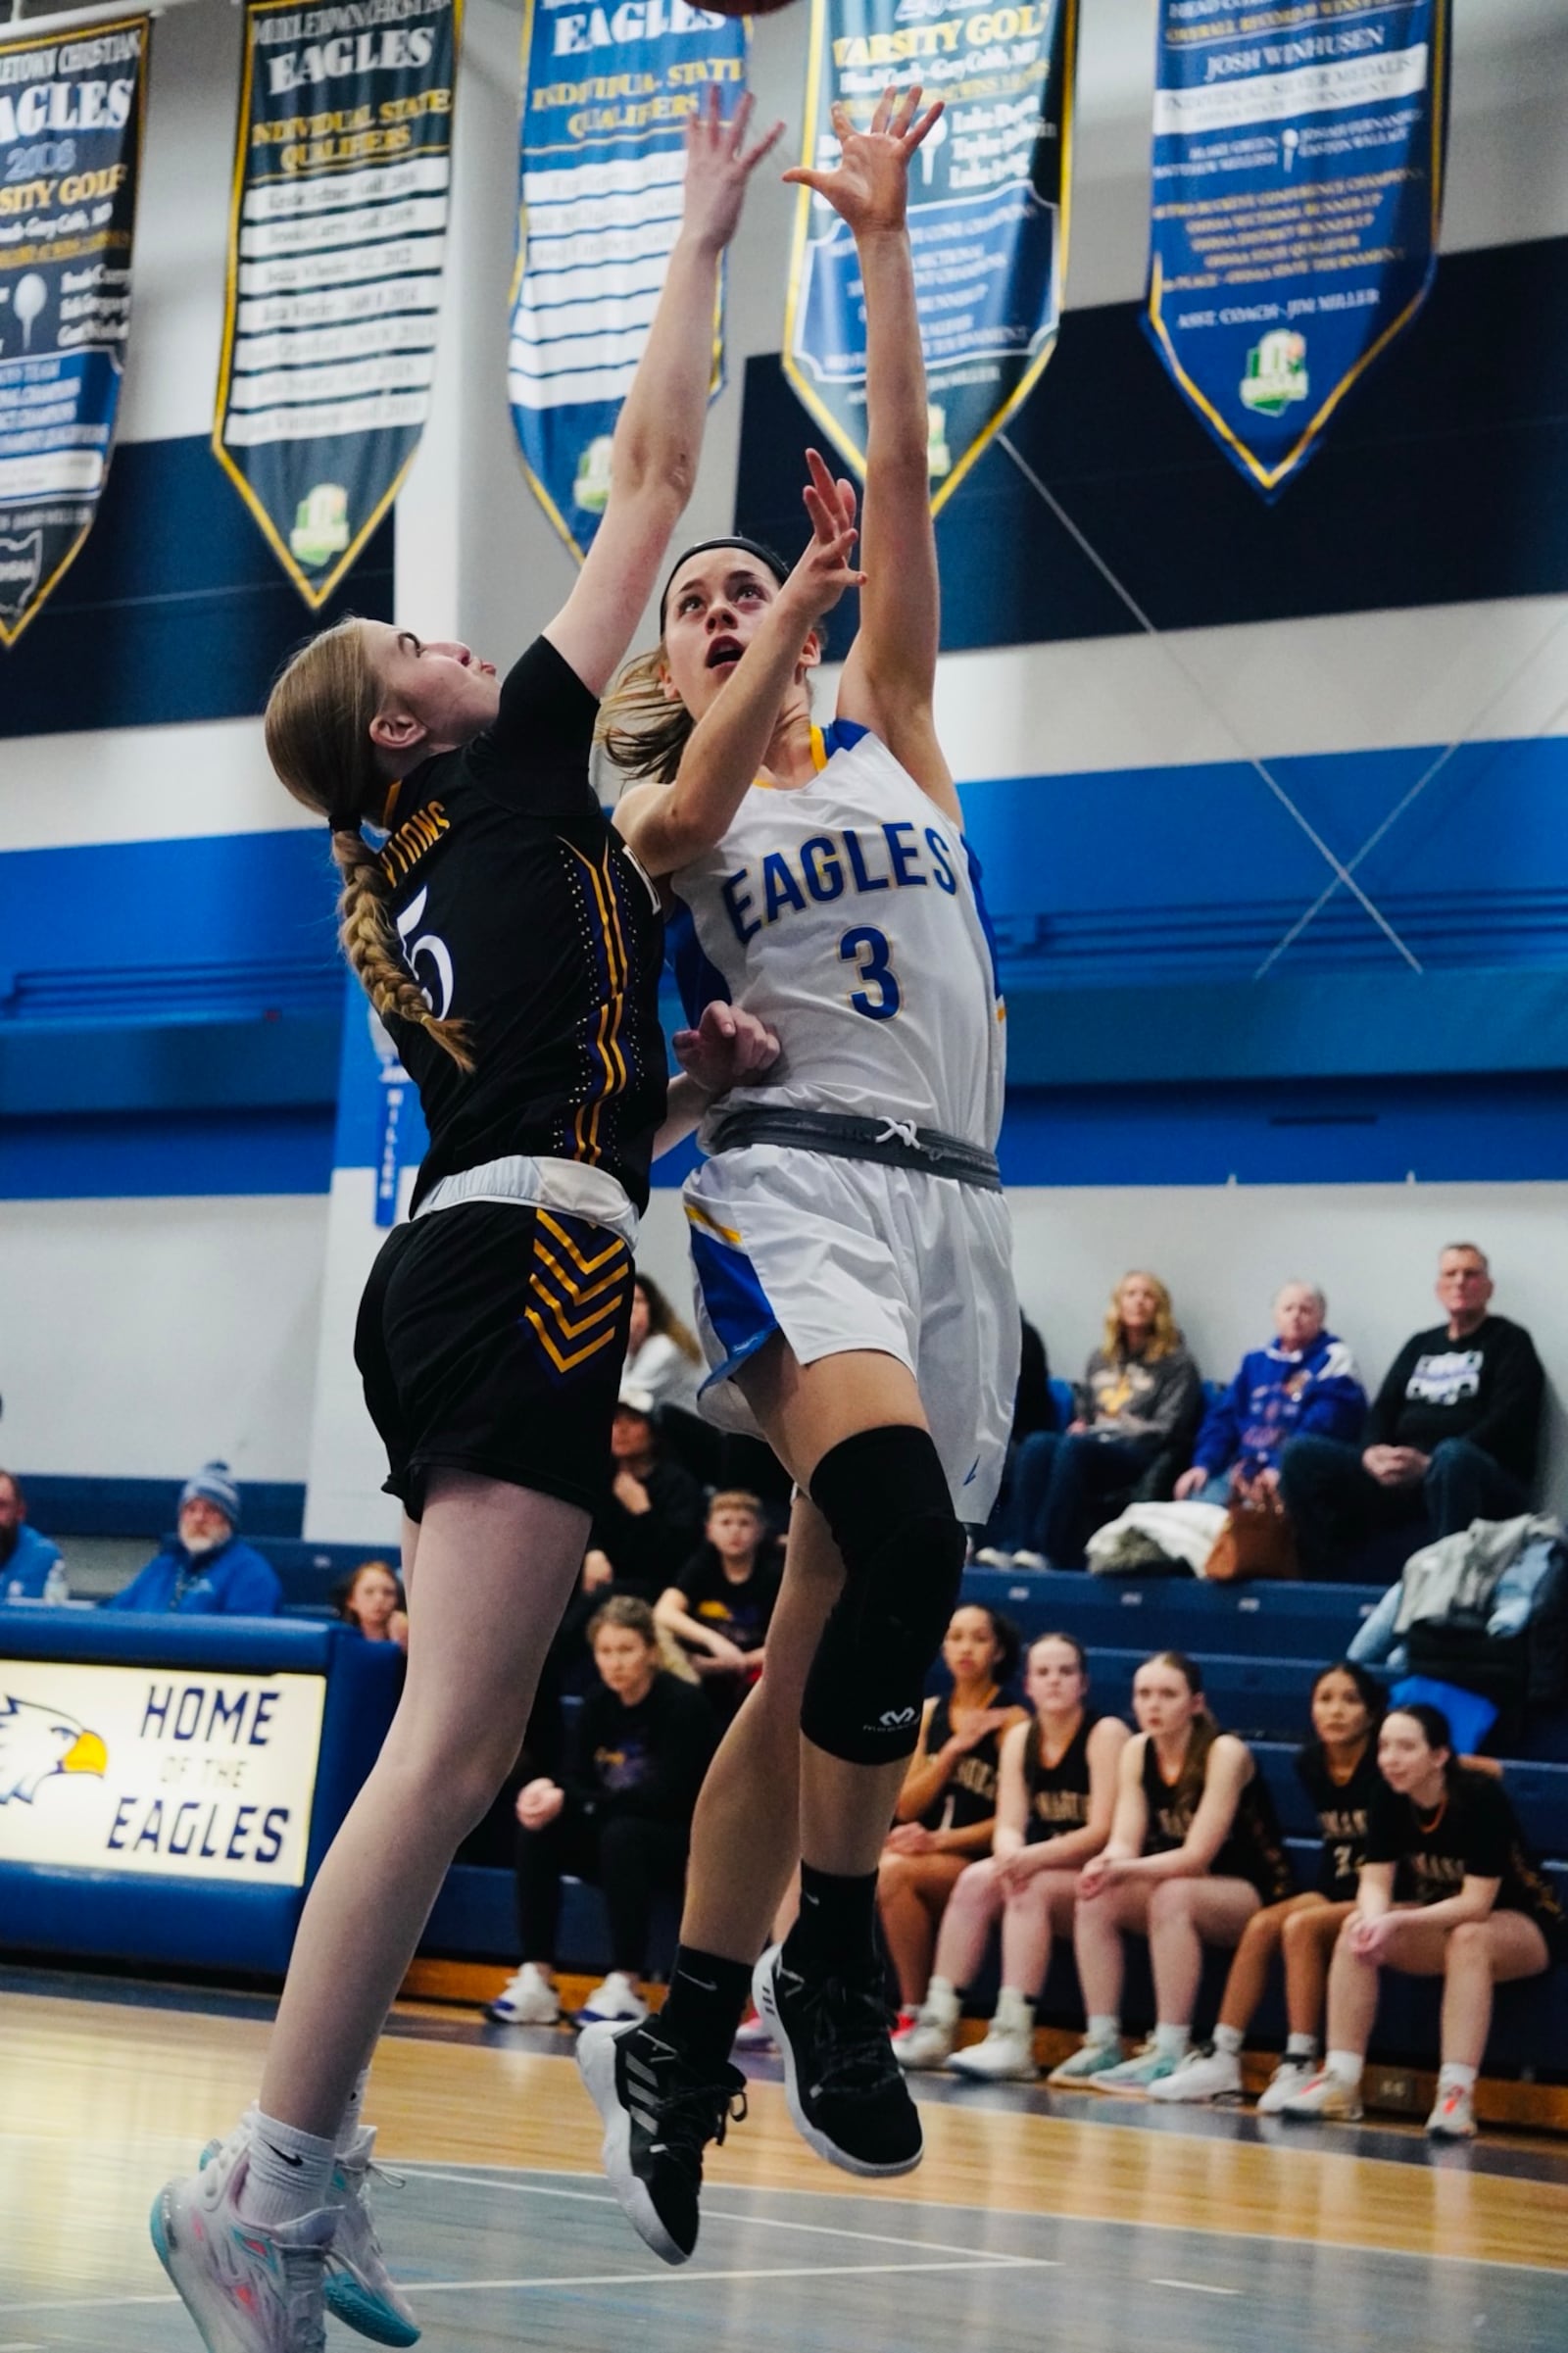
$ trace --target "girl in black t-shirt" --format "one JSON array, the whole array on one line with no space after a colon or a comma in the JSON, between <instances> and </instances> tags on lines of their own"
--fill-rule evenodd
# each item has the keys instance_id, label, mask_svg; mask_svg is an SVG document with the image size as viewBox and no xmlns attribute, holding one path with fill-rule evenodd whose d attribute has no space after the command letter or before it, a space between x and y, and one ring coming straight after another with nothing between
<instances>
[{"instance_id":1,"label":"girl in black t-shirt","mask_svg":"<svg viewBox=\"0 0 1568 2353\"><path fill-rule=\"evenodd\" d=\"M1426 2131L1436 2139L1468 2139L1476 2133L1473 2094L1490 2029L1494 1984L1540 1975L1555 1959L1568 1958L1568 1922L1528 1848L1498 1778L1454 1756L1448 1719L1436 1707L1412 1704L1389 1711L1378 1743L1379 1782L1370 1810L1367 1848L1355 1904L1338 1939L1329 1981L1327 2053L1323 2070L1280 2109L1287 2118L1354 2121L1361 2117L1360 2079L1377 2006L1381 1967L1445 1979L1440 2083Z\"/></svg>"},{"instance_id":2,"label":"girl in black t-shirt","mask_svg":"<svg viewBox=\"0 0 1568 2353\"><path fill-rule=\"evenodd\" d=\"M918 1742L898 1796L894 1822L879 1864L877 1902L906 2015L899 2024L906 2031L926 1996L938 1928L955 1886L969 1861L990 1850L996 1816L1001 1740L1009 1729L1026 1721L1024 1711L1002 1696L1017 1666L1019 1638L1010 1621L986 1606L966 1604L954 1611L943 1645L943 1660L953 1684L948 1695L924 1702Z\"/></svg>"},{"instance_id":3,"label":"girl in black t-shirt","mask_svg":"<svg viewBox=\"0 0 1568 2353\"><path fill-rule=\"evenodd\" d=\"M1074 1947L1087 2016L1086 2042L1052 2074L1053 2083L1140 2095L1174 2073L1187 2051L1205 1943L1234 1947L1254 1912L1291 1892L1290 1875L1273 1808L1250 1752L1240 1739L1220 1732L1208 1713L1198 1667L1182 1654L1167 1650L1145 1662L1135 1676L1133 1697L1139 1731L1122 1751L1111 1838L1080 1874L1075 1913ZM1148 1934L1155 1998L1156 2030L1143 2050L1123 2061L1118 2041L1126 1933Z\"/></svg>"},{"instance_id":4,"label":"girl in black t-shirt","mask_svg":"<svg viewBox=\"0 0 1568 2353\"><path fill-rule=\"evenodd\" d=\"M609 1921L611 1971L578 2014L583 2021L642 2019L648 2012L637 1983L645 1966L652 1900L661 1891L678 1896L683 1883L693 1808L717 1735L712 1717L676 1652L666 1664L653 1612L633 1595L608 1600L587 1631L598 1679L572 1722L562 1779L525 1782L517 1796L516 1875L521 1966L488 2012L503 2024L549 2024L561 2016L554 1981L563 1876L570 1873L602 1887Z\"/></svg>"},{"instance_id":5,"label":"girl in black t-shirt","mask_svg":"<svg viewBox=\"0 0 1568 2353\"><path fill-rule=\"evenodd\" d=\"M330 824L346 953L417 1088L431 1137L408 1224L394 1230L371 1271L355 1350L405 1511L403 1556L412 1613L407 1686L390 1735L309 1892L255 2111L199 2176L169 2183L153 2210L155 2247L193 2315L221 2307L231 2353L261 2353L283 2342L269 2321L286 2251L296 2341L319 2344L323 2300L389 2344L411 2344L418 2329L387 2272L360 2198L368 2159L357 2119L365 2070L455 1849L490 1805L517 1755L545 1652L581 1563L591 1510L608 1473L609 1433L627 1338L637 1217L665 1103L666 1060L657 1014L662 929L653 889L601 811L587 772L599 701L651 596L692 483L708 404L721 253L735 231L748 177L772 140L747 150L748 97L725 123L715 99L688 122L681 217L645 348L614 430L610 499L570 597L504 681L464 644L363 619L344 622L307 644L278 680L265 715L268 754L287 790ZM716 1036L691 1040L704 1080L726 1087L744 1070L734 1010L722 1007ZM331 2187L336 2158L355 2213L346 2224Z\"/></svg>"},{"instance_id":6,"label":"girl in black t-shirt","mask_svg":"<svg viewBox=\"0 0 1568 2353\"><path fill-rule=\"evenodd\" d=\"M1003 1737L993 1852L964 1868L944 1914L927 1996L912 2027L894 2040L895 2054L907 2070L950 2064L955 2072L987 2081L1034 2079L1033 2007L1049 1969L1054 1933L1071 1935L1079 1870L1106 1843L1114 1806L1118 1758L1130 1736L1124 1722L1091 1710L1087 1657L1075 1637L1047 1633L1028 1651L1025 1689L1035 1713ZM990 2031L980 2043L954 2053L962 1991L977 1974L998 1917L1002 1922L1001 1987Z\"/></svg>"},{"instance_id":7,"label":"girl in black t-shirt","mask_svg":"<svg viewBox=\"0 0 1568 2353\"><path fill-rule=\"evenodd\" d=\"M1323 1844L1315 1887L1258 1910L1247 1924L1229 1973L1210 2049L1192 2052L1172 2076L1150 2088L1156 2101L1190 2103L1238 2097L1242 2089L1241 2058L1246 2031L1261 2001L1273 1960L1283 1954L1289 2034L1286 2052L1259 2103L1259 2113L1275 2113L1315 2075L1328 1967L1340 1930L1354 1906L1358 1873L1366 1850L1368 1809L1377 1781L1376 1742L1385 1700L1381 1686L1359 1666L1341 1660L1318 1675L1311 1691L1313 1740L1296 1753L1295 1766L1317 1813Z\"/></svg>"}]
</instances>

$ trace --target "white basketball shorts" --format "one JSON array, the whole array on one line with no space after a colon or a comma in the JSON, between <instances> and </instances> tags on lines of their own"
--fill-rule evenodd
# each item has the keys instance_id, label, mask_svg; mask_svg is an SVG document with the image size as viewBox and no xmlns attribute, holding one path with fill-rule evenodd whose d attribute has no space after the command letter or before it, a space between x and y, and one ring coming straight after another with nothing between
<instances>
[{"instance_id":1,"label":"white basketball shorts","mask_svg":"<svg viewBox=\"0 0 1568 2353\"><path fill-rule=\"evenodd\" d=\"M694 1262L699 1332L710 1370L698 1402L705 1417L725 1430L761 1435L733 1375L778 1331L801 1364L858 1349L887 1353L910 1369L961 1520L983 1523L996 1497L1011 1426L1020 1346L1019 1314L1012 1278L1010 1221L1004 1194L911 1170L772 1145L755 1145L710 1157L688 1179L684 1200Z\"/></svg>"}]
</instances>

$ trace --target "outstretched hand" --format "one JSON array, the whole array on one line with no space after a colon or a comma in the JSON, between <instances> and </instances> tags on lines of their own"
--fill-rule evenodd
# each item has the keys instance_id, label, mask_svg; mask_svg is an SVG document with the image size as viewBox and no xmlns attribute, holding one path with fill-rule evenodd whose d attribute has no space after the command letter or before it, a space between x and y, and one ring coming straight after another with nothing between
<instances>
[{"instance_id":1,"label":"outstretched hand","mask_svg":"<svg viewBox=\"0 0 1568 2353\"><path fill-rule=\"evenodd\" d=\"M803 607L813 621L832 609L848 589L864 585L866 575L855 568L852 559L858 532L858 498L852 481L833 476L819 452L811 448L806 452L809 477L802 496L812 526L812 538L792 570L784 592L793 607Z\"/></svg>"},{"instance_id":2,"label":"outstretched hand","mask_svg":"<svg viewBox=\"0 0 1568 2353\"><path fill-rule=\"evenodd\" d=\"M686 126L686 167L683 207L683 226L715 248L726 246L736 233L749 178L784 132L782 120L749 149L744 141L756 102L750 91L742 95L733 116L725 120L717 85L710 87L707 106L688 119Z\"/></svg>"},{"instance_id":3,"label":"outstretched hand","mask_svg":"<svg viewBox=\"0 0 1568 2353\"><path fill-rule=\"evenodd\" d=\"M909 160L944 112L944 101L938 100L922 113L918 112L922 89L917 83L900 94L892 85L882 93L867 131L856 131L849 110L839 101L831 109L831 123L840 144L840 163L831 172L800 167L784 172L783 180L808 187L832 205L856 235L902 227L906 215Z\"/></svg>"}]
</instances>

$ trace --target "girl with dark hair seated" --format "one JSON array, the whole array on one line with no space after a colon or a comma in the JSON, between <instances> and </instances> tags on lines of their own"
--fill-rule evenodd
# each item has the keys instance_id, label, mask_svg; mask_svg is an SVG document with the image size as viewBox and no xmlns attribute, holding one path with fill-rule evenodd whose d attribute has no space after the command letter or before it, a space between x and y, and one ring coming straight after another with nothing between
<instances>
[{"instance_id":1,"label":"girl with dark hair seated","mask_svg":"<svg viewBox=\"0 0 1568 2353\"><path fill-rule=\"evenodd\" d=\"M1176 2071L1188 2048L1205 1943L1234 1948L1254 1913L1291 1893L1290 1873L1272 1804L1250 1752L1240 1739L1220 1731L1206 1707L1200 1669L1180 1652L1164 1651L1145 1662L1135 1676L1133 1699L1139 1731L1121 1752L1116 1806L1109 1842L1080 1873L1074 1930L1075 1955L1087 2016L1086 2041L1050 2078L1054 2084L1140 2095ZM1119 2040L1125 1936L1147 1934L1155 1994L1155 2030L1146 2047L1124 2061Z\"/></svg>"},{"instance_id":2,"label":"girl with dark hair seated","mask_svg":"<svg viewBox=\"0 0 1568 2353\"><path fill-rule=\"evenodd\" d=\"M1323 2069L1281 2105L1281 2115L1296 2120L1357 2121L1361 2115L1360 2083L1384 1967L1444 1979L1440 2079L1426 2132L1438 2140L1469 2139L1477 2132L1473 2096L1490 2028L1494 1984L1541 1974L1556 1959L1568 1958L1568 1921L1531 1854L1497 1778L1455 1757L1448 1719L1436 1707L1414 1703L1389 1711L1378 1741L1379 1785L1372 1793L1366 1853L1354 1907L1340 1933L1329 1977L1327 2053Z\"/></svg>"},{"instance_id":3,"label":"girl with dark hair seated","mask_svg":"<svg viewBox=\"0 0 1568 2353\"><path fill-rule=\"evenodd\" d=\"M337 1616L372 1642L390 1641L406 1651L408 1646L407 1606L402 1583L386 1561L374 1560L363 1563L335 1586L332 1597Z\"/></svg>"},{"instance_id":4,"label":"girl with dark hair seated","mask_svg":"<svg viewBox=\"0 0 1568 2353\"><path fill-rule=\"evenodd\" d=\"M954 1611L943 1645L943 1659L954 1685L949 1695L924 1702L918 1745L906 1774L878 1872L877 1900L885 1936L899 1981L903 2028L910 2025L926 1994L939 1925L952 1891L968 1863L990 1849L996 1815L1001 1741L1009 1729L1026 1721L1025 1712L1003 1695L1018 1664L1019 1635L1009 1620L986 1606L965 1603Z\"/></svg>"},{"instance_id":5,"label":"girl with dark hair seated","mask_svg":"<svg viewBox=\"0 0 1568 2353\"><path fill-rule=\"evenodd\" d=\"M1211 2047L1190 2053L1173 2075L1151 2087L1151 2097L1167 2102L1205 2102L1241 2096L1241 2056L1248 2028L1262 1998L1274 1957L1283 1954L1289 2034L1286 2051L1259 2102L1259 2113L1274 2114L1317 2073L1320 2031L1330 1960L1341 1930L1354 1908L1358 1875L1366 1853L1368 1811L1378 1780L1377 1738L1385 1704L1384 1689L1363 1668L1342 1660L1320 1672L1313 1685L1310 1703L1314 1738L1297 1752L1294 1764L1318 1816L1323 1844L1315 1887L1255 1912L1246 1926L1228 1976Z\"/></svg>"}]
</instances>

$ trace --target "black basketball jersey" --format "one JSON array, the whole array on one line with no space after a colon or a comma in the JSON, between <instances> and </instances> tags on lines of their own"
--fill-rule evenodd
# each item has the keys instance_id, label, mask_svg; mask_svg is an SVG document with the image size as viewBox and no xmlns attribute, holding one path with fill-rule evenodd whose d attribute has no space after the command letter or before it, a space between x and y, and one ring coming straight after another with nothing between
<instances>
[{"instance_id":1,"label":"black basketball jersey","mask_svg":"<svg viewBox=\"0 0 1568 2353\"><path fill-rule=\"evenodd\" d=\"M1332 1902L1352 1901L1356 1896L1360 1867L1365 1858L1369 1807L1375 1786L1380 1783L1374 1742L1369 1740L1351 1776L1343 1783L1332 1778L1320 1742L1307 1742L1294 1757L1295 1769L1317 1814L1323 1844L1315 1889Z\"/></svg>"},{"instance_id":2,"label":"black basketball jersey","mask_svg":"<svg viewBox=\"0 0 1568 2353\"><path fill-rule=\"evenodd\" d=\"M1286 1899L1293 1891L1292 1876L1272 1798L1256 1768L1241 1794L1229 1835L1208 1868L1212 1876L1242 1878L1254 1887L1265 1904ZM1201 1789L1192 1792L1168 1785L1161 1774L1154 1740L1146 1735L1142 1778L1148 1812L1148 1830L1144 1851L1152 1854L1174 1850L1186 1841L1200 1801Z\"/></svg>"},{"instance_id":3,"label":"black basketball jersey","mask_svg":"<svg viewBox=\"0 0 1568 2353\"><path fill-rule=\"evenodd\" d=\"M1473 1767L1456 1767L1434 1817L1426 1820L1410 1798L1396 1793L1378 1775L1369 1809L1367 1861L1396 1864L1395 1898L1426 1905L1459 1893L1466 1876L1498 1881L1496 1909L1525 1913L1541 1926L1553 1959L1568 1957L1568 1919L1528 1846L1505 1790L1494 1777Z\"/></svg>"},{"instance_id":4,"label":"black basketball jersey","mask_svg":"<svg viewBox=\"0 0 1568 2353\"><path fill-rule=\"evenodd\" d=\"M996 1812L1001 1736L994 1731L958 1759L943 1789L919 1818L923 1826L931 1831L967 1829L992 1818ZM924 1753L934 1756L954 1732L948 1696L938 1699L929 1723Z\"/></svg>"},{"instance_id":5,"label":"black basketball jersey","mask_svg":"<svg viewBox=\"0 0 1568 2353\"><path fill-rule=\"evenodd\" d=\"M554 645L539 637L504 680L496 723L461 749L435 757L411 772L394 798L382 861L406 963L437 1013L466 1022L476 1069L467 1076L416 1023L393 1023L394 1042L418 1090L431 1140L415 1191L416 1207L438 1179L510 1154L546 1155L586 1162L614 1175L639 1209L646 1205L653 1138L664 1112L667 1068L657 1005L663 928L654 889L598 807L587 775L597 702Z\"/></svg>"},{"instance_id":6,"label":"black basketball jersey","mask_svg":"<svg viewBox=\"0 0 1568 2353\"><path fill-rule=\"evenodd\" d=\"M1025 1844L1041 1843L1083 1828L1088 1825L1091 1780L1087 1749L1089 1735L1101 1718L1087 1711L1057 1763L1050 1767L1044 1762L1040 1723L1037 1717L1028 1726L1024 1740L1023 1775L1028 1803Z\"/></svg>"}]
</instances>

